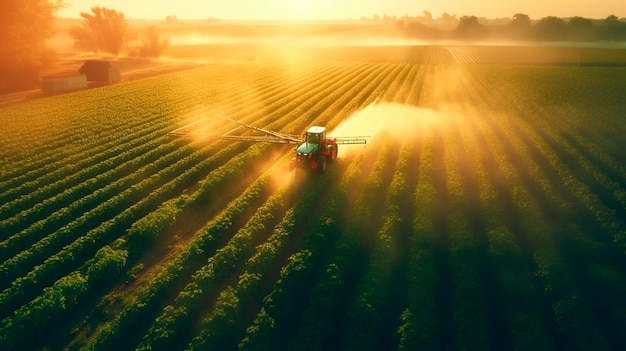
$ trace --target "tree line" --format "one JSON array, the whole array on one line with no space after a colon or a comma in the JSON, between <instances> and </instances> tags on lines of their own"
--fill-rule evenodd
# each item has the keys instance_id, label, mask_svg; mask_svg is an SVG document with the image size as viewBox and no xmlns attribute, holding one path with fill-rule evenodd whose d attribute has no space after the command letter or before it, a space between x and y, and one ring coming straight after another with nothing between
<instances>
[{"instance_id":1,"label":"tree line","mask_svg":"<svg viewBox=\"0 0 626 351\"><path fill-rule=\"evenodd\" d=\"M116 56L125 51L129 56L152 57L159 57L164 50L169 46L169 40L165 38L161 39L155 26L149 26L143 34L139 33L130 33L128 29L128 23L123 13L104 7L91 7L92 13L80 13L83 23L70 29L70 34L74 40L76 49L85 51L109 53Z\"/></svg>"},{"instance_id":2,"label":"tree line","mask_svg":"<svg viewBox=\"0 0 626 351\"><path fill-rule=\"evenodd\" d=\"M54 25L55 15L65 4L62 0L4 0L0 6L0 30L4 35L0 51L0 94L29 89L37 86L40 78L45 69L55 62L55 53L45 42L56 34ZM143 33L132 33L128 28L128 23L123 13L103 7L91 7L91 13L81 13L82 23L69 31L77 50L109 54L115 56L122 54L141 57L158 57L169 45L169 40L160 37L156 27L147 27Z\"/></svg>"},{"instance_id":3,"label":"tree line","mask_svg":"<svg viewBox=\"0 0 626 351\"><path fill-rule=\"evenodd\" d=\"M463 16L457 19L453 16L448 15L446 21L456 21L456 26L450 30L443 30L432 24L432 18L425 17L411 18L406 17L396 22L396 28L406 37L434 40L447 39L470 40L495 39L508 40L553 41L626 41L626 23L614 15L609 16L600 20L586 18L577 16L569 18L564 18L549 16L533 21L527 14L517 13L506 23L492 22L480 19L475 16Z\"/></svg>"}]
</instances>

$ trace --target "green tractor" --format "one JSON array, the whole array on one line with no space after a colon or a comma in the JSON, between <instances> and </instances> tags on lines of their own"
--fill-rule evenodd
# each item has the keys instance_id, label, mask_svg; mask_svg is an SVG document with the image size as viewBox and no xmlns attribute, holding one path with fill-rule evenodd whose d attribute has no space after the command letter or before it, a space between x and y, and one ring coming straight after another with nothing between
<instances>
[{"instance_id":1,"label":"green tractor","mask_svg":"<svg viewBox=\"0 0 626 351\"><path fill-rule=\"evenodd\" d=\"M328 163L333 161L337 158L338 148L336 138L326 138L326 128L317 126L313 126L306 131L303 136L304 141L296 147L296 155L291 161L290 165L292 169L301 168L309 169L322 173L326 170Z\"/></svg>"},{"instance_id":2,"label":"green tractor","mask_svg":"<svg viewBox=\"0 0 626 351\"><path fill-rule=\"evenodd\" d=\"M300 136L285 134L264 129L230 119L226 119L240 126L224 134L209 137L232 140L255 142L265 142L297 145L295 157L291 160L290 167L292 170L303 169L307 169L321 173L325 172L329 163L333 161L338 157L338 144L367 144L367 137L363 136L351 137L327 137L325 127L315 126L311 127L304 133ZM260 136L246 135L232 135L231 133L242 126L265 134ZM196 133L184 131L192 125L190 124L173 131L167 134L174 136L187 136L198 135Z\"/></svg>"}]
</instances>

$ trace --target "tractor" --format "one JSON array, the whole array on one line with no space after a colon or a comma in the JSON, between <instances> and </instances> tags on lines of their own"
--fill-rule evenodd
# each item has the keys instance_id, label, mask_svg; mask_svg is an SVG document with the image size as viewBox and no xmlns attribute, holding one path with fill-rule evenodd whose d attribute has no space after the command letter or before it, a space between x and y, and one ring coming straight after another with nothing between
<instances>
[{"instance_id":1,"label":"tractor","mask_svg":"<svg viewBox=\"0 0 626 351\"><path fill-rule=\"evenodd\" d=\"M226 133L219 135L201 135L210 138L217 138L227 140L231 140L255 142L266 142L284 144L292 144L296 145L295 154L290 163L291 170L303 169L307 169L321 173L325 172L329 163L333 161L338 157L338 144L366 144L369 137L365 136L345 137L327 137L325 127L317 126L312 126L300 136L281 133L264 129L248 124L242 123L232 119L227 118L225 119L240 126ZM186 131L193 125L202 122L200 121L184 126L167 134L171 136L198 136L198 133ZM252 130L262 133L264 135L233 135L232 133L241 127L245 127Z\"/></svg>"}]
</instances>

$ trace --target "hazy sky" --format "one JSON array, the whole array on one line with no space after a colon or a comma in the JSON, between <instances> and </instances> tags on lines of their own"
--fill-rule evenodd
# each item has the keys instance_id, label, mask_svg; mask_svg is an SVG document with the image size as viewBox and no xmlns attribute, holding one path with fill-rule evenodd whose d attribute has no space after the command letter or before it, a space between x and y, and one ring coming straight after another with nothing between
<instances>
[{"instance_id":1,"label":"hazy sky","mask_svg":"<svg viewBox=\"0 0 626 351\"><path fill-rule=\"evenodd\" d=\"M226 19L335 19L358 18L362 16L371 17L375 14L380 15L421 15L424 10L431 12L436 18L445 12L458 16L469 15L492 18L501 17L510 17L516 13L528 14L533 20L548 16L568 17L575 16L590 18L605 18L609 15L613 14L619 17L626 17L626 2L622 0L500 0L316 0L64 0L70 5L58 13L58 17L79 17L80 12L91 12L90 7L99 6L120 11L129 19L163 19L167 16L175 16L180 19L205 19L211 17Z\"/></svg>"}]
</instances>

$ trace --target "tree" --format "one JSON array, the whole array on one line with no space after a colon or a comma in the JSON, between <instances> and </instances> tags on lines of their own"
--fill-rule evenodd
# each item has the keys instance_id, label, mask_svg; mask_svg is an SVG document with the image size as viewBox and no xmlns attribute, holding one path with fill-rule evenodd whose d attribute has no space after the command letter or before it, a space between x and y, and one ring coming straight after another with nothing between
<instances>
[{"instance_id":1,"label":"tree","mask_svg":"<svg viewBox=\"0 0 626 351\"><path fill-rule=\"evenodd\" d=\"M454 31L454 37L462 39L482 39L486 37L489 33L487 27L481 24L476 16L462 16L459 20L457 26Z\"/></svg>"},{"instance_id":2,"label":"tree","mask_svg":"<svg viewBox=\"0 0 626 351\"><path fill-rule=\"evenodd\" d=\"M609 15L606 19L602 20L600 32L601 32L601 38L605 40L616 41L622 40L626 40L626 23L622 22L614 15Z\"/></svg>"},{"instance_id":3,"label":"tree","mask_svg":"<svg viewBox=\"0 0 626 351\"><path fill-rule=\"evenodd\" d=\"M513 19L511 25L515 27L525 28L530 26L531 22L530 18L527 14L517 13L512 17Z\"/></svg>"},{"instance_id":4,"label":"tree","mask_svg":"<svg viewBox=\"0 0 626 351\"><path fill-rule=\"evenodd\" d=\"M42 70L52 62L53 57L52 52L46 47L46 40L54 35L54 13L63 6L62 0L3 0L0 4L0 31L3 35L0 44L0 93L4 93L17 90L31 88L37 85Z\"/></svg>"},{"instance_id":5,"label":"tree","mask_svg":"<svg viewBox=\"0 0 626 351\"><path fill-rule=\"evenodd\" d=\"M566 26L565 22L562 18L551 16L541 18L538 22L534 27L535 31L536 38L542 40L564 40L566 37Z\"/></svg>"},{"instance_id":6,"label":"tree","mask_svg":"<svg viewBox=\"0 0 626 351\"><path fill-rule=\"evenodd\" d=\"M458 21L456 15L451 15L446 12L444 12L441 16L440 20L443 22L451 22L455 23Z\"/></svg>"},{"instance_id":7,"label":"tree","mask_svg":"<svg viewBox=\"0 0 626 351\"><path fill-rule=\"evenodd\" d=\"M509 32L512 39L526 39L530 36L531 26L531 21L528 15L520 13L515 13L517 14L513 15L511 23L509 25Z\"/></svg>"},{"instance_id":8,"label":"tree","mask_svg":"<svg viewBox=\"0 0 626 351\"><path fill-rule=\"evenodd\" d=\"M575 16L570 19L567 23L567 27L569 38L572 40L591 41L594 37L594 30L592 20L583 17Z\"/></svg>"},{"instance_id":9,"label":"tree","mask_svg":"<svg viewBox=\"0 0 626 351\"><path fill-rule=\"evenodd\" d=\"M143 39L141 37L141 44L136 48L130 50L129 55L133 56L148 57L159 57L163 51L169 47L170 40L166 38L160 38L158 31L156 26L151 26L146 29Z\"/></svg>"},{"instance_id":10,"label":"tree","mask_svg":"<svg viewBox=\"0 0 626 351\"><path fill-rule=\"evenodd\" d=\"M81 13L80 15L84 20L82 26L75 26L69 31L75 42L75 47L80 50L109 53L118 56L126 39L128 25L123 13L103 7L91 7L93 14Z\"/></svg>"}]
</instances>

